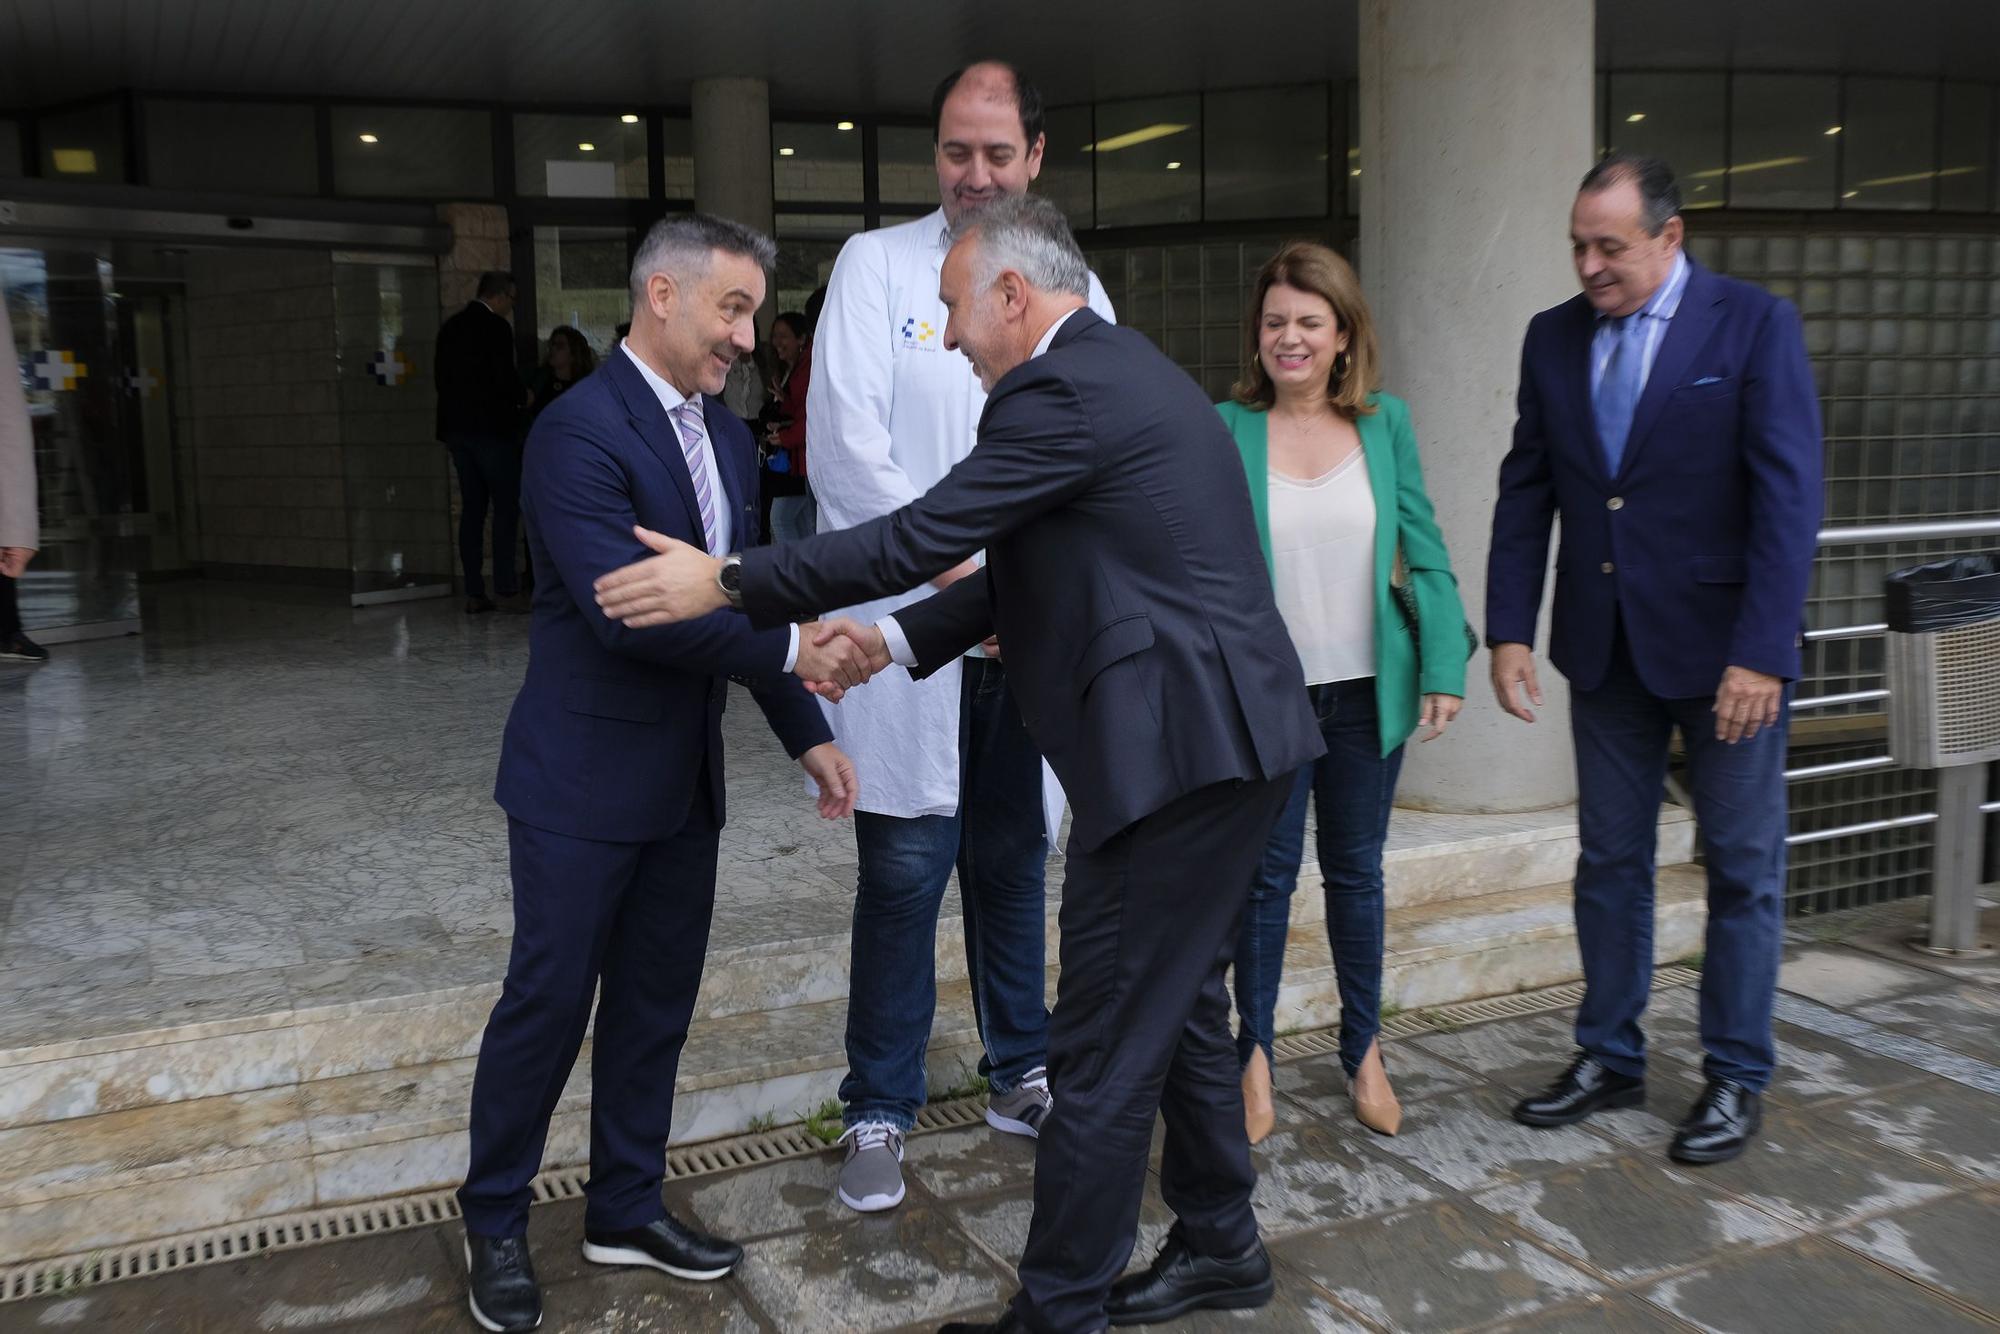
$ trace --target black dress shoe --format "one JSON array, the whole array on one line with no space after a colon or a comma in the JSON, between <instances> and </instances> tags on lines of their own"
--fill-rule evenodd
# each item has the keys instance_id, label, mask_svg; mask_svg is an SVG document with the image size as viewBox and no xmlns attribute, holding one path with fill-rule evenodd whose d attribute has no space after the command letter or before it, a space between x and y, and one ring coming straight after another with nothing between
<instances>
[{"instance_id":1,"label":"black dress shoe","mask_svg":"<svg viewBox=\"0 0 2000 1334\"><path fill-rule=\"evenodd\" d=\"M1740 1155L1761 1126L1761 1096L1734 1081L1711 1078L1677 1131L1669 1151L1669 1158L1684 1164L1699 1165L1725 1162Z\"/></svg>"},{"instance_id":2,"label":"black dress shoe","mask_svg":"<svg viewBox=\"0 0 2000 1334\"><path fill-rule=\"evenodd\" d=\"M1269 1259L1260 1241L1234 1257L1204 1256L1191 1249L1177 1223L1170 1231L1152 1265L1145 1271L1119 1279L1113 1286L1105 1308L1112 1327L1162 1322L1196 1309L1248 1309L1264 1306L1274 1295L1274 1280Z\"/></svg>"},{"instance_id":3,"label":"black dress shoe","mask_svg":"<svg viewBox=\"0 0 2000 1334\"><path fill-rule=\"evenodd\" d=\"M598 1264L652 1267L684 1280L711 1281L725 1277L744 1256L741 1245L696 1231L668 1215L641 1228L615 1232L586 1229L582 1252L584 1259Z\"/></svg>"},{"instance_id":4,"label":"black dress shoe","mask_svg":"<svg viewBox=\"0 0 2000 1334\"><path fill-rule=\"evenodd\" d=\"M496 608L496 604L490 599L485 597L469 597L464 608L467 615L474 615L493 612Z\"/></svg>"},{"instance_id":5,"label":"black dress shoe","mask_svg":"<svg viewBox=\"0 0 2000 1334\"><path fill-rule=\"evenodd\" d=\"M953 1321L940 1326L938 1334L1028 1334L1027 1328L1009 1307L995 1322L973 1322Z\"/></svg>"},{"instance_id":6,"label":"black dress shoe","mask_svg":"<svg viewBox=\"0 0 2000 1334\"><path fill-rule=\"evenodd\" d=\"M1567 1069L1547 1089L1516 1104L1512 1114L1519 1123L1539 1127L1554 1127L1580 1122L1596 1111L1643 1106L1645 1099L1644 1078L1615 1073L1587 1053L1580 1052Z\"/></svg>"},{"instance_id":7,"label":"black dress shoe","mask_svg":"<svg viewBox=\"0 0 2000 1334\"><path fill-rule=\"evenodd\" d=\"M495 1238L466 1233L465 1250L470 1280L469 1306L477 1325L496 1334L513 1334L538 1328L542 1321L541 1295L531 1262L525 1236Z\"/></svg>"}]
</instances>

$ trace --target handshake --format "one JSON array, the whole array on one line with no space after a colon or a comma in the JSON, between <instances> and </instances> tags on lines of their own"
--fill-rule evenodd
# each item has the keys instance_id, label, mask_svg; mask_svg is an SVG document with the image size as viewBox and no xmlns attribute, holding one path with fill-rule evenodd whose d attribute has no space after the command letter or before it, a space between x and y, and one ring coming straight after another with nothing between
<instances>
[{"instance_id":1,"label":"handshake","mask_svg":"<svg viewBox=\"0 0 2000 1334\"><path fill-rule=\"evenodd\" d=\"M841 617L799 625L799 646L793 670L811 693L836 704L849 689L864 684L893 661L881 630L876 626L864 625L849 618Z\"/></svg>"}]
</instances>

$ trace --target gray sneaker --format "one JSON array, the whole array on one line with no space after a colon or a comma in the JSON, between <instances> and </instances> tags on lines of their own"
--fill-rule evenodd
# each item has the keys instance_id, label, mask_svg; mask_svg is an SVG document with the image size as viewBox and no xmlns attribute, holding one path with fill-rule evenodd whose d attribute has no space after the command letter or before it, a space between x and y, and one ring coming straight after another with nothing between
<instances>
[{"instance_id":1,"label":"gray sneaker","mask_svg":"<svg viewBox=\"0 0 2000 1334\"><path fill-rule=\"evenodd\" d=\"M847 1145L847 1157L840 1175L837 1193L842 1203L859 1212L876 1212L893 1208L902 1202L906 1193L901 1171L904 1148L904 1133L892 1124L882 1121L863 1121L849 1127L840 1139Z\"/></svg>"},{"instance_id":2,"label":"gray sneaker","mask_svg":"<svg viewBox=\"0 0 2000 1334\"><path fill-rule=\"evenodd\" d=\"M1027 1073L1017 1087L1010 1091L991 1095L985 1119L991 1127L1006 1133L1038 1138L1040 1129L1053 1107L1053 1097L1048 1087L1047 1074L1045 1067L1036 1067Z\"/></svg>"}]
</instances>

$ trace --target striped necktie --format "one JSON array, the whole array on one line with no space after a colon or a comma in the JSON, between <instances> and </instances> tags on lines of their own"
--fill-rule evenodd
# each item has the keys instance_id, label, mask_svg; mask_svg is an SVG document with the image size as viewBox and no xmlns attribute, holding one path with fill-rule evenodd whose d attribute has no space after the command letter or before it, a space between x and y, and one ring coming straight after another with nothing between
<instances>
[{"instance_id":1,"label":"striped necktie","mask_svg":"<svg viewBox=\"0 0 2000 1334\"><path fill-rule=\"evenodd\" d=\"M703 527L706 548L712 555L717 545L716 503L706 461L707 444L701 423L701 407L698 401L688 400L671 410L670 416L674 419L694 486Z\"/></svg>"}]
</instances>

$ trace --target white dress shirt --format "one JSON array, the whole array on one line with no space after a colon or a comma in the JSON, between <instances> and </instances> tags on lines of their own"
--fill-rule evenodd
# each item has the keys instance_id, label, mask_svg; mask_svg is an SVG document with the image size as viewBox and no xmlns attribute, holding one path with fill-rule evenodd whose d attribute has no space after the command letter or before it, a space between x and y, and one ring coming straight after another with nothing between
<instances>
[{"instance_id":1,"label":"white dress shirt","mask_svg":"<svg viewBox=\"0 0 2000 1334\"><path fill-rule=\"evenodd\" d=\"M710 555L726 554L733 551L733 515L729 494L723 483L713 442L709 435L704 415L698 411L695 419L702 438L702 456L710 495L715 498L715 548ZM661 403L676 446L687 452L674 411L689 400L668 381L659 375L631 349L628 342L621 340L620 348L633 363ZM795 668L799 647L799 629L795 623L790 628L789 644L783 668L787 674Z\"/></svg>"},{"instance_id":2,"label":"white dress shirt","mask_svg":"<svg viewBox=\"0 0 2000 1334\"><path fill-rule=\"evenodd\" d=\"M939 273L949 245L947 224L941 209L921 219L860 234L847 241L834 267L814 343L814 372L808 392L806 420L812 484L822 531L846 528L890 513L921 496L972 450L986 397L968 360L943 346L947 312L938 294ZM899 817L956 813L959 801L960 668L954 663L920 682L901 672L885 672L825 711L840 746L855 762L861 791L858 809ZM936 591L926 586L843 611L866 625ZM1051 832L1061 822L1062 792L1044 765L1045 812ZM1093 274L1089 305L1107 320L1114 318L1110 303Z\"/></svg>"}]
</instances>

